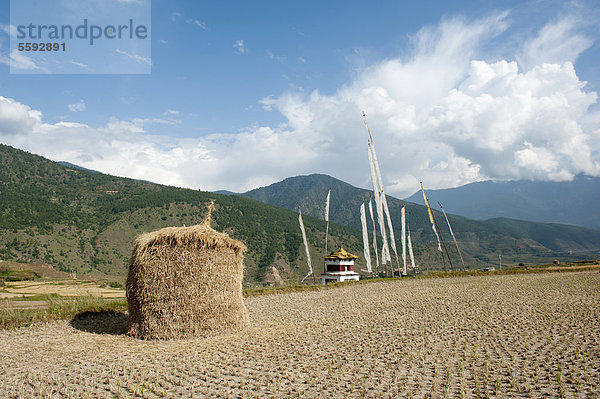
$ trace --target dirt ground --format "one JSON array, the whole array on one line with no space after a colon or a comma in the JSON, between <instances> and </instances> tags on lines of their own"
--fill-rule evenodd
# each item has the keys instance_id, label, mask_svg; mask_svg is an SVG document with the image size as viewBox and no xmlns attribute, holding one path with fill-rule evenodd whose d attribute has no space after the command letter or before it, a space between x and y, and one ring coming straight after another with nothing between
<instances>
[{"instance_id":1,"label":"dirt ground","mask_svg":"<svg viewBox=\"0 0 600 399\"><path fill-rule=\"evenodd\" d=\"M122 334L126 321L125 313L80 318L9 331L0 331L0 397L149 397L272 397L331 398L444 397L523 397L598 397L600 379L600 273L596 271L429 279L410 279L349 286L327 290L246 298L253 328L235 335L175 341L141 341Z\"/></svg>"},{"instance_id":2,"label":"dirt ground","mask_svg":"<svg viewBox=\"0 0 600 399\"><path fill-rule=\"evenodd\" d=\"M570 270L568 271L577 270L584 270L594 268L599 268L600 266L597 262L592 264L565 266L550 266L546 268L546 270L553 271L557 271Z\"/></svg>"}]
</instances>

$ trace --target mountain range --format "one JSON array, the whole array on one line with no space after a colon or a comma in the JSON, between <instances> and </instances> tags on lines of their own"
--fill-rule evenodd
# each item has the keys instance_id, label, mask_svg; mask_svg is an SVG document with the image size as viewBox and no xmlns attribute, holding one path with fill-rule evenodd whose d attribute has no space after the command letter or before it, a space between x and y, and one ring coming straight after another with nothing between
<instances>
[{"instance_id":1,"label":"mountain range","mask_svg":"<svg viewBox=\"0 0 600 399\"><path fill-rule=\"evenodd\" d=\"M600 178L581 175L577 175L572 181L562 182L549 182L524 180L503 182L488 181L473 183L456 188L437 190L427 190L428 197L432 206L437 207L439 201L447 211L474 219L483 220L500 217L506 217L528 221L560 223L596 228L600 228L600 213L597 207L597 203L600 198ZM420 191L412 195L406 200L425 205Z\"/></svg>"},{"instance_id":2,"label":"mountain range","mask_svg":"<svg viewBox=\"0 0 600 399\"><path fill-rule=\"evenodd\" d=\"M600 230L573 226L564 224L531 222L509 218L493 218L482 222L457 215L448 214L448 217L460 244L471 259L469 261L476 265L495 262L499 255L507 256L517 263L532 262L565 253L578 254L584 257L596 257L600 248ZM241 195L283 208L294 210L301 209L303 213L318 218L323 218L325 200L328 190L331 190L330 216L332 221L355 229L360 229L360 221L357 215L361 203L369 201L371 194L369 190L361 189L327 175L314 174L289 178L266 187L257 188ZM425 206L406 201L407 217L413 237L413 241L435 245L435 240ZM397 239L400 232L400 211L405 202L391 196L387 196L390 211ZM434 209L434 214L443 237L451 238L443 215ZM456 251L449 246L451 251Z\"/></svg>"},{"instance_id":3,"label":"mountain range","mask_svg":"<svg viewBox=\"0 0 600 399\"><path fill-rule=\"evenodd\" d=\"M308 271L299 228L297 210L302 209L313 263L319 270L324 252L325 223L322 218L326 192L331 188L331 221L328 246L333 250L341 245L362 257L362 243L358 210L360 203L369 199L369 192L326 175L299 176L240 195L230 193L226 195L168 186L113 176L59 163L4 145L0 145L0 259L12 261L49 264L62 271L75 271L93 276L125 277L135 237L142 233L168 226L192 225L201 221L212 198L216 201L216 209L213 215L213 227L243 241L248 247L245 262L245 285L296 281ZM494 263L502 253L504 263L545 262L557 258L582 259L592 257L600 246L600 231L572 226L526 222L507 219L478 221L459 216L449 215L469 267L481 267ZM420 270L441 269L443 265L424 207L413 203L407 203L408 217ZM403 201L388 196L389 205L396 232L400 225L399 215ZM443 235L449 237L441 215L435 212ZM456 264L456 254L449 244L450 255Z\"/></svg>"}]
</instances>

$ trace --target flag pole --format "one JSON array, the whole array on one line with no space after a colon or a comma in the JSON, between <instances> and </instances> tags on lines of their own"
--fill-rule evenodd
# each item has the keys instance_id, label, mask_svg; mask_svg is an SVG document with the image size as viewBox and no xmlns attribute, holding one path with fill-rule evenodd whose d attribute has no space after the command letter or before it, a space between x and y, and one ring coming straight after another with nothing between
<instances>
[{"instance_id":1,"label":"flag pole","mask_svg":"<svg viewBox=\"0 0 600 399\"><path fill-rule=\"evenodd\" d=\"M375 273L378 277L379 275L379 259L377 242L376 233L376 227L375 220L373 215L372 202L371 203L372 195L370 191L369 193L369 211L371 218L373 226L373 246L375 254L376 265L375 269Z\"/></svg>"},{"instance_id":2,"label":"flag pole","mask_svg":"<svg viewBox=\"0 0 600 399\"><path fill-rule=\"evenodd\" d=\"M397 251L395 245L395 240L392 240L393 235L393 229L391 219L387 205L387 200L385 194L382 177L377 159L371 132L367 122L366 113L362 111L363 120L369 134L368 149L369 159L374 189L374 193L377 207L378 220L382 237L382 267L383 273L387 274L388 269L387 262L390 261L389 270L392 278L394 275L393 261L390 254L390 243L387 238L385 223L386 216L390 233L390 240L396 256L396 262L399 268Z\"/></svg>"},{"instance_id":3,"label":"flag pole","mask_svg":"<svg viewBox=\"0 0 600 399\"><path fill-rule=\"evenodd\" d=\"M449 220L443 207L441 203L438 200L438 203L444 215L448 225L449 229L449 230L454 241L461 261L463 268L463 270L466 270L465 264L457 241L453 231L450 224Z\"/></svg>"},{"instance_id":4,"label":"flag pole","mask_svg":"<svg viewBox=\"0 0 600 399\"><path fill-rule=\"evenodd\" d=\"M434 231L438 236L442 243L445 250L450 263L451 269L454 273L454 268L450 257L444 240L432 210L430 206L423 187L422 182L420 182L421 188L423 194L424 200L428 209L429 216L435 227ZM444 271L447 271L444 258L442 252L442 256Z\"/></svg>"},{"instance_id":5,"label":"flag pole","mask_svg":"<svg viewBox=\"0 0 600 399\"><path fill-rule=\"evenodd\" d=\"M451 271L454 272L454 269L453 264L451 259L446 245L440 230L437 224L435 217L433 217L435 225L439 232L441 241L443 245L445 251L449 260ZM444 269L445 267L445 261L444 263ZM442 257L443 259L443 255L442 253Z\"/></svg>"},{"instance_id":6,"label":"flag pole","mask_svg":"<svg viewBox=\"0 0 600 399\"><path fill-rule=\"evenodd\" d=\"M369 137L372 143L373 141L372 136L368 125L366 115L364 111L362 111L362 115L364 120L364 123L368 131Z\"/></svg>"},{"instance_id":7,"label":"flag pole","mask_svg":"<svg viewBox=\"0 0 600 399\"><path fill-rule=\"evenodd\" d=\"M309 269L309 273L300 281L302 282L312 274L313 274L314 277L314 271L312 267L312 265L309 248L307 240L304 226L302 218L301 211L300 207L298 207L299 215L299 222L300 228L302 235L303 240L306 254L307 258L307 262Z\"/></svg>"},{"instance_id":8,"label":"flag pole","mask_svg":"<svg viewBox=\"0 0 600 399\"><path fill-rule=\"evenodd\" d=\"M331 185L330 185L326 201L325 216L324 214L326 221L326 226L325 247L325 256L329 255L328 254L328 240L329 218L329 207L330 203ZM326 273L326 263L324 259L323 264L323 273Z\"/></svg>"}]
</instances>

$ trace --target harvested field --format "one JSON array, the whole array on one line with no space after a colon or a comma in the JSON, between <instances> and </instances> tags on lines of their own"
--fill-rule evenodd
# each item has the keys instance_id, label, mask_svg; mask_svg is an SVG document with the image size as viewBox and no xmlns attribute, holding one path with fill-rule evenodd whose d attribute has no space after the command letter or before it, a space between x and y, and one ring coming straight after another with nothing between
<instances>
[{"instance_id":1,"label":"harvested field","mask_svg":"<svg viewBox=\"0 0 600 399\"><path fill-rule=\"evenodd\" d=\"M600 384L600 274L596 271L430 279L403 280L354 285L328 290L253 297L245 299L253 328L241 333L213 338L171 341L141 341L122 334L127 316L119 313L93 316L0 333L0 397L300 397L597 397Z\"/></svg>"},{"instance_id":2,"label":"harvested field","mask_svg":"<svg viewBox=\"0 0 600 399\"><path fill-rule=\"evenodd\" d=\"M103 287L99 284L95 282L71 280L59 280L57 281L21 281L8 283L4 288L4 292L0 292L0 299L6 298L23 297L27 297L39 295L56 294L62 297L89 296L94 296L106 298L125 298L125 290L107 287Z\"/></svg>"}]
</instances>

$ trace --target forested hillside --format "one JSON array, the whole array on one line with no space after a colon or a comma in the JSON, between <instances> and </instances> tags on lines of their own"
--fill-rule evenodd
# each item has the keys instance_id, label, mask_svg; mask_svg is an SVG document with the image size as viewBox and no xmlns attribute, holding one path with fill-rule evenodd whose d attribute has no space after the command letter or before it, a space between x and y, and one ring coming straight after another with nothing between
<instances>
[{"instance_id":1,"label":"forested hillside","mask_svg":"<svg viewBox=\"0 0 600 399\"><path fill-rule=\"evenodd\" d=\"M305 252L300 252L301 240L296 213L238 196L230 196L160 185L107 175L62 165L8 146L0 146L0 259L48 263L61 270L119 275L125 275L134 239L138 234L168 226L192 225L201 222L210 199L216 199L216 210L213 215L213 227L243 241L249 248L245 263L248 283L272 279L272 265L276 266L283 279L294 279L306 272ZM305 222L314 264L319 265L323 246L324 222L307 216ZM358 252L358 232L332 224L330 231L332 242L343 242L346 247Z\"/></svg>"},{"instance_id":2,"label":"forested hillside","mask_svg":"<svg viewBox=\"0 0 600 399\"><path fill-rule=\"evenodd\" d=\"M325 223L323 219L324 200L328 189L332 190L329 249L343 244L346 249L359 255L358 269L364 268L358 211L361 201L368 201L369 192L324 175L300 176L245 194L273 204L269 205L243 196L218 194L161 185L130 179L117 177L58 163L0 144L0 259L24 262L47 263L60 270L124 277L135 237L139 234L168 226L192 225L201 222L211 198L216 201L216 210L213 215L213 227L243 241L249 249L245 259L245 284L296 281L308 272L296 211L300 207L303 211L313 266L319 271L324 253ZM600 244L600 232L571 226L551 225L502 219L480 222L457 216L449 215L468 267L473 268L494 264L501 253L505 264L544 262L557 258L580 259L593 257ZM407 213L418 263L422 270L443 268L443 263L424 207L408 202ZM398 240L402 201L388 196L389 205ZM450 254L456 266L459 262L442 215L436 212L442 234L446 237Z\"/></svg>"}]
</instances>

